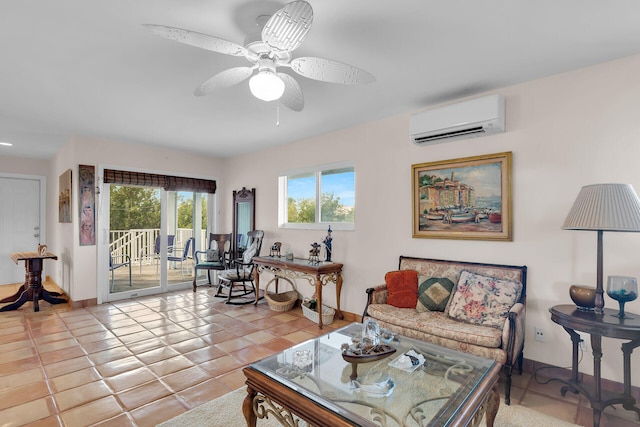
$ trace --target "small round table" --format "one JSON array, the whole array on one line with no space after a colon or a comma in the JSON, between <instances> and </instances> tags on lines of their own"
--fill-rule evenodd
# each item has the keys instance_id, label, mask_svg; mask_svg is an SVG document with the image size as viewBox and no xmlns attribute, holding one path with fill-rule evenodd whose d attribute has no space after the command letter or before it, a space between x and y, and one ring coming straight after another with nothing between
<instances>
[{"instance_id":1,"label":"small round table","mask_svg":"<svg viewBox=\"0 0 640 427\"><path fill-rule=\"evenodd\" d=\"M593 419L594 427L599 426L602 409L613 404L622 404L625 409L635 411L640 417L640 409L631 393L631 352L640 345L640 315L628 313L629 317L622 319L616 316L619 310L605 309L603 314L597 314L592 311L581 311L574 305L557 305L549 309L552 321L562 326L570 336L573 344L572 373L570 380L553 379L567 384L560 391L564 395L568 390L576 394L581 393L589 400L593 409ZM602 392L601 385L602 337L631 340L622 344L624 379L624 393L618 393ZM577 331L588 333L591 338L591 344L594 361L594 389L591 390L581 383L578 377L578 351L581 338Z\"/></svg>"},{"instance_id":2,"label":"small round table","mask_svg":"<svg viewBox=\"0 0 640 427\"><path fill-rule=\"evenodd\" d=\"M25 260L25 282L14 295L0 300L0 303L12 303L0 308L0 312L17 309L29 300L33 301L35 313L39 311L39 306L38 301L42 299L52 304L66 303L68 300L61 298L55 298L61 294L54 292L50 292L43 288L41 277L44 258L57 260L57 256L49 252L42 254L35 252L15 252L11 254L11 258L16 264L21 260Z\"/></svg>"}]
</instances>

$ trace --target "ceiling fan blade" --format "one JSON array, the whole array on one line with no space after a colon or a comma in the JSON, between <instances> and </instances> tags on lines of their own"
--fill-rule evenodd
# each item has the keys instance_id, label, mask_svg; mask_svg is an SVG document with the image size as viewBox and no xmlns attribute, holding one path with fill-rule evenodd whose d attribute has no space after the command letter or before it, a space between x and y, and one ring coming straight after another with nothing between
<instances>
[{"instance_id":1,"label":"ceiling fan blade","mask_svg":"<svg viewBox=\"0 0 640 427\"><path fill-rule=\"evenodd\" d=\"M175 41L211 51L236 56L244 56L247 52L243 46L237 44L217 37L187 30L159 25L147 24L142 25L153 33Z\"/></svg>"},{"instance_id":2,"label":"ceiling fan blade","mask_svg":"<svg viewBox=\"0 0 640 427\"><path fill-rule=\"evenodd\" d=\"M206 95L214 91L232 86L245 80L250 77L255 67L236 67L220 72L204 82L194 91L194 95L199 96Z\"/></svg>"},{"instance_id":3,"label":"ceiling fan blade","mask_svg":"<svg viewBox=\"0 0 640 427\"><path fill-rule=\"evenodd\" d=\"M305 77L317 80L328 82L346 84L366 84L375 82L376 80L374 76L367 72L354 66L328 59L311 57L300 57L291 61L290 66L297 73Z\"/></svg>"},{"instance_id":4,"label":"ceiling fan blade","mask_svg":"<svg viewBox=\"0 0 640 427\"><path fill-rule=\"evenodd\" d=\"M298 83L294 78L289 75L285 73L276 73L281 78L285 85L285 90L283 94L280 99L283 104L292 110L297 112L301 111L304 107L304 97L301 89Z\"/></svg>"},{"instance_id":5,"label":"ceiling fan blade","mask_svg":"<svg viewBox=\"0 0 640 427\"><path fill-rule=\"evenodd\" d=\"M299 47L311 27L313 19L313 10L310 4L305 1L294 1L287 4L272 15L263 28L262 33L262 40L272 48L283 51L291 51Z\"/></svg>"}]
</instances>

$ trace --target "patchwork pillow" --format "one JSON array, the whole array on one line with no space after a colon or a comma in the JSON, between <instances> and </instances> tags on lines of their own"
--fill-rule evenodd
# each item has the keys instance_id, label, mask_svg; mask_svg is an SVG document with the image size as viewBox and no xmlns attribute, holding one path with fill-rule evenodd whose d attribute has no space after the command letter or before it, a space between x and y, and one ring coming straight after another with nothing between
<instances>
[{"instance_id":1,"label":"patchwork pillow","mask_svg":"<svg viewBox=\"0 0 640 427\"><path fill-rule=\"evenodd\" d=\"M398 308L415 308L417 303L418 295L418 273L414 270L399 270L388 272L385 276L385 280L388 294L387 303Z\"/></svg>"},{"instance_id":2,"label":"patchwork pillow","mask_svg":"<svg viewBox=\"0 0 640 427\"><path fill-rule=\"evenodd\" d=\"M462 271L455 291L452 297L448 313L450 317L470 323L494 327L501 329L509 311L519 299L522 291L522 284L517 282L484 276L466 271Z\"/></svg>"},{"instance_id":3,"label":"patchwork pillow","mask_svg":"<svg viewBox=\"0 0 640 427\"><path fill-rule=\"evenodd\" d=\"M437 311L443 312L445 309L455 285L449 278L436 278L420 274L418 276L418 300L416 306L416 312Z\"/></svg>"}]
</instances>

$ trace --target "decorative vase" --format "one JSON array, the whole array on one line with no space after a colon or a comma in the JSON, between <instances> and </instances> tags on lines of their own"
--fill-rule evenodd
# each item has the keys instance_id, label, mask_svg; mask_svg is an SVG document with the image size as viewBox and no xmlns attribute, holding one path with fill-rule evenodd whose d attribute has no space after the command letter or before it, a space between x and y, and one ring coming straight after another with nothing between
<instances>
[{"instance_id":1,"label":"decorative vase","mask_svg":"<svg viewBox=\"0 0 640 427\"><path fill-rule=\"evenodd\" d=\"M637 280L633 277L619 276L608 276L607 289L607 294L619 303L619 313L615 317L630 319L632 318L624 314L624 303L637 299L638 294Z\"/></svg>"},{"instance_id":2,"label":"decorative vase","mask_svg":"<svg viewBox=\"0 0 640 427\"><path fill-rule=\"evenodd\" d=\"M576 305L579 310L586 311L593 311L595 307L595 303L596 289L593 287L578 285L572 285L570 288L570 296L572 300Z\"/></svg>"}]
</instances>

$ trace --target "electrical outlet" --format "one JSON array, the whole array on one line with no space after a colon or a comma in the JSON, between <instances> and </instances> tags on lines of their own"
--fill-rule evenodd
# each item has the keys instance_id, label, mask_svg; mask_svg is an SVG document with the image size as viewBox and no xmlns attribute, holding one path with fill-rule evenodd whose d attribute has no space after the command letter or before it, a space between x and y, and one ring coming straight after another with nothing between
<instances>
[{"instance_id":1,"label":"electrical outlet","mask_svg":"<svg viewBox=\"0 0 640 427\"><path fill-rule=\"evenodd\" d=\"M535 330L535 340L539 342L545 342L545 338L544 331L542 328L536 327Z\"/></svg>"},{"instance_id":2,"label":"electrical outlet","mask_svg":"<svg viewBox=\"0 0 640 427\"><path fill-rule=\"evenodd\" d=\"M579 342L579 349L583 352L587 351L586 344L586 343L583 338Z\"/></svg>"}]
</instances>

